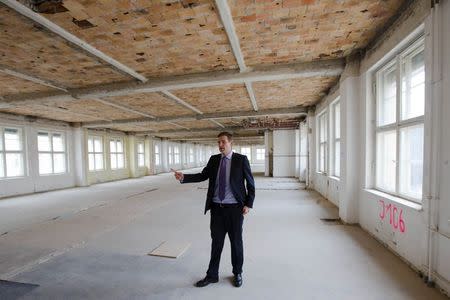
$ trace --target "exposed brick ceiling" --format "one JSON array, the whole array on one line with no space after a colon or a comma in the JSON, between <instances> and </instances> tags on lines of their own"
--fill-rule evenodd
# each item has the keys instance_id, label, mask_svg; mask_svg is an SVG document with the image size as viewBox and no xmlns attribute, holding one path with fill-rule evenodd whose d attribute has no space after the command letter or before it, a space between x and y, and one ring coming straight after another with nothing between
<instances>
[{"instance_id":1,"label":"exposed brick ceiling","mask_svg":"<svg viewBox=\"0 0 450 300\"><path fill-rule=\"evenodd\" d=\"M291 109L311 106L318 102L328 90L338 82L339 75L266 81L254 80L248 87L242 83L230 83L146 92L124 92L118 96L106 94L101 97L76 97L71 100L54 98L37 102L32 101L50 93L63 95L87 88L102 90L103 86L125 85L140 86L134 77L91 54L5 5L0 3L0 97L0 111L24 115L30 115L70 122L117 122L102 127L131 132L152 132L156 135L179 139L214 135L224 126L236 129L257 119L261 125L263 116L251 118L239 115L241 111ZM40 15L117 61L147 78L149 83L162 82L169 78L182 78L191 74L214 78L228 72L239 73L239 67L217 6L213 0L107 1L77 0L64 0L61 4ZM251 68L268 67L281 64L304 63L330 59L343 58L367 45L402 6L405 1L395 0L280 0L276 1L228 0L236 35L245 65ZM61 88L60 90L13 75L4 70L11 70ZM212 120L202 118L203 114L220 114L228 116ZM245 136L261 134L248 128L240 133ZM292 120L292 116L274 116L279 119ZM252 104L250 93L252 88L255 98ZM31 101L14 102L25 98ZM29 1L20 0L26 6ZM147 115L157 118L153 121Z\"/></svg>"}]
</instances>

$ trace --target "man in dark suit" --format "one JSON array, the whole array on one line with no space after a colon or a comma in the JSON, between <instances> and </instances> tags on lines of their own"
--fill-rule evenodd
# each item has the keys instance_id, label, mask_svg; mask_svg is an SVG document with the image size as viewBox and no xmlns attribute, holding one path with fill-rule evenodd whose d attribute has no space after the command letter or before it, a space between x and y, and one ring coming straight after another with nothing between
<instances>
[{"instance_id":1,"label":"man in dark suit","mask_svg":"<svg viewBox=\"0 0 450 300\"><path fill-rule=\"evenodd\" d=\"M228 232L231 246L233 271L234 277L234 285L239 288L242 284L243 246L242 235L242 231L244 216L253 207L253 203L255 196L255 189L254 180L251 171L249 162L246 156L241 154L232 152L232 135L227 132L223 132L218 135L218 146L221 154L211 156L206 166L201 173L193 174L184 174L180 172L175 172L175 178L182 183L199 182L209 179L209 183L205 208L205 215L208 210L211 210L211 217L210 226L212 242L210 262L205 278L196 283L196 287L203 287L209 284L218 282L218 273L221 254L223 248L225 236Z\"/></svg>"}]
</instances>

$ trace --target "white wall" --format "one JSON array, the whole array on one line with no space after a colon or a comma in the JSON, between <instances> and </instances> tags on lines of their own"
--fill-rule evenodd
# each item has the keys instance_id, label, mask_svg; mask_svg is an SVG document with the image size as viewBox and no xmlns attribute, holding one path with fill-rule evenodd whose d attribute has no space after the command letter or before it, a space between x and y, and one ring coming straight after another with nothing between
<instances>
[{"instance_id":1,"label":"white wall","mask_svg":"<svg viewBox=\"0 0 450 300\"><path fill-rule=\"evenodd\" d=\"M0 126L8 126L22 129L25 160L25 175L21 177L0 179L0 198L17 195L71 187L75 186L76 179L74 161L75 154L73 151L73 128L62 122L53 122L40 120L30 121L23 117L1 114L0 117ZM65 134L67 154L67 171L65 174L43 175L39 175L39 171L37 141L37 134L39 130L57 131Z\"/></svg>"},{"instance_id":2,"label":"white wall","mask_svg":"<svg viewBox=\"0 0 450 300\"><path fill-rule=\"evenodd\" d=\"M296 138L296 130L273 130L273 177L296 177L296 153L297 149Z\"/></svg>"},{"instance_id":3,"label":"white wall","mask_svg":"<svg viewBox=\"0 0 450 300\"><path fill-rule=\"evenodd\" d=\"M450 186L447 181L450 176L450 117L450 98L450 29L450 1L441 1L430 15L429 1L416 1L394 26L384 34L381 41L365 54L360 63L359 72L354 72L354 65L348 64L339 84L338 92L341 98L341 177L338 185L322 174L313 173L311 186L336 204L335 196L339 195L338 204L341 218L349 223L358 222L362 228L374 236L407 261L416 269L428 276L428 263L431 262L431 279L450 294ZM426 91L423 196L422 203L416 203L373 190L374 134L374 101L372 93L372 76L375 69L389 60L415 38L421 31L425 31L425 53ZM309 142L315 144L316 134L314 116L309 114L308 126L313 130ZM394 216L383 216L383 205L390 206ZM316 114L327 105L330 95L317 107ZM315 170L316 163L315 158L310 158L311 170ZM316 155L316 147L310 144L311 156ZM339 193L333 189L340 189ZM429 231L428 221L431 225Z\"/></svg>"}]
</instances>

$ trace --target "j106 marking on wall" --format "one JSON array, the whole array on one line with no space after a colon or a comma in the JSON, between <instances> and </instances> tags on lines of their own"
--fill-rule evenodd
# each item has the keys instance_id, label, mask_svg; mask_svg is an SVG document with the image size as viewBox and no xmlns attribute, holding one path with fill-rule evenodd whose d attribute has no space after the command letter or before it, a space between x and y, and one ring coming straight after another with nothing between
<instances>
[{"instance_id":1,"label":"j106 marking on wall","mask_svg":"<svg viewBox=\"0 0 450 300\"><path fill-rule=\"evenodd\" d=\"M403 210L396 207L395 205L391 204L387 204L382 200L378 200L381 205L381 211L379 215L379 216L383 221L387 215L388 217L389 215L389 222L393 228L397 230L397 229L402 233L406 232L406 227L405 223L403 219Z\"/></svg>"}]
</instances>

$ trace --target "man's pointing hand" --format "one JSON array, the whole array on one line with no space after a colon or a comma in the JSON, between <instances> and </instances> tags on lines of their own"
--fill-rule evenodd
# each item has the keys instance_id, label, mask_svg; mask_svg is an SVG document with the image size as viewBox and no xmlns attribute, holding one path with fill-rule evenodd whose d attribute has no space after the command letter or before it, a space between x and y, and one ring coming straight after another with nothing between
<instances>
[{"instance_id":1,"label":"man's pointing hand","mask_svg":"<svg viewBox=\"0 0 450 300\"><path fill-rule=\"evenodd\" d=\"M179 172L171 168L170 170L173 172L174 172L174 177L175 175L176 180L181 181L184 179L184 176L182 172Z\"/></svg>"}]
</instances>

